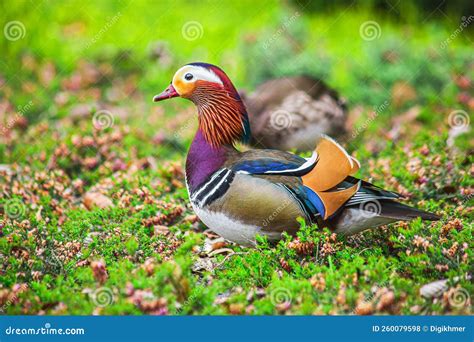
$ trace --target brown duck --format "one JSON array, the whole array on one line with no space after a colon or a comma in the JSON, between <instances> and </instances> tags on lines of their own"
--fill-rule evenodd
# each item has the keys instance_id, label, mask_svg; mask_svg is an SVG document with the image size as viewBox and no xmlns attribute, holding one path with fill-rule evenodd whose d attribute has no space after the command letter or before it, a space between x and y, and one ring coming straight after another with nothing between
<instances>
[{"instance_id":1,"label":"brown duck","mask_svg":"<svg viewBox=\"0 0 474 342\"><path fill-rule=\"evenodd\" d=\"M329 135L336 138L344 134L347 115L345 100L340 97L336 91L330 88L322 81L309 76L302 76L286 77L269 80L257 87L255 91L247 96L241 92L249 117L252 133L251 144L256 147L263 148L273 148L283 150L292 150L309 151L314 149L314 141L318 141L322 134Z\"/></svg>"}]
</instances>

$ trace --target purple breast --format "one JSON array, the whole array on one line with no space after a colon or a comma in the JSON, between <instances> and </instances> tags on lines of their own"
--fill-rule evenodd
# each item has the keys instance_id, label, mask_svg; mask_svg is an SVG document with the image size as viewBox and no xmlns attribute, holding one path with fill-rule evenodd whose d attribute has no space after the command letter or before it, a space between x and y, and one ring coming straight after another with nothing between
<instances>
[{"instance_id":1,"label":"purple breast","mask_svg":"<svg viewBox=\"0 0 474 342\"><path fill-rule=\"evenodd\" d=\"M200 129L199 129L196 134L189 150L186 162L186 172L187 182L191 193L201 184L206 181L209 177L223 165L226 159L226 151L225 147L212 147L205 139Z\"/></svg>"}]
</instances>

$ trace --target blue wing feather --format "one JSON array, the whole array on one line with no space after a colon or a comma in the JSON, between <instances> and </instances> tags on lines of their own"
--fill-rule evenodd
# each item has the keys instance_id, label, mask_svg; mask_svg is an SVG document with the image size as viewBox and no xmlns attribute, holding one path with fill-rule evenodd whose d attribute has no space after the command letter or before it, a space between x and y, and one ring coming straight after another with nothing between
<instances>
[{"instance_id":1,"label":"blue wing feather","mask_svg":"<svg viewBox=\"0 0 474 342\"><path fill-rule=\"evenodd\" d=\"M313 205L315 210L323 217L325 216L325 208L322 201L319 197L313 190L308 187L304 186L305 193L307 197L307 200Z\"/></svg>"},{"instance_id":2,"label":"blue wing feather","mask_svg":"<svg viewBox=\"0 0 474 342\"><path fill-rule=\"evenodd\" d=\"M251 174L283 175L292 176L301 176L307 173L312 169L313 169L317 162L317 154L313 154L313 156L307 160L298 156L292 156L292 158L281 159L271 158L243 159L237 162L232 165L232 170L236 172L245 172Z\"/></svg>"},{"instance_id":3,"label":"blue wing feather","mask_svg":"<svg viewBox=\"0 0 474 342\"><path fill-rule=\"evenodd\" d=\"M262 174L268 172L275 171L279 171L290 170L295 169L302 165L302 164L293 163L285 161L277 161L270 159L262 159L258 160L244 161L240 163L233 166L233 170L237 172L238 171L243 171L247 172L251 174Z\"/></svg>"}]
</instances>

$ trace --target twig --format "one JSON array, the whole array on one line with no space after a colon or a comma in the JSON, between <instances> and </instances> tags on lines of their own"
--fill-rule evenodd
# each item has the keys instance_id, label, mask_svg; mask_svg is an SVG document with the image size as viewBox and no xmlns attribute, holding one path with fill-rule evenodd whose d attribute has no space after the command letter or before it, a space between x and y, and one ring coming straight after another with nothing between
<instances>
[{"instance_id":1,"label":"twig","mask_svg":"<svg viewBox=\"0 0 474 342\"><path fill-rule=\"evenodd\" d=\"M213 270L214 270L221 267L227 260L229 258L236 255L243 255L249 253L247 252L233 252L224 257L224 259L218 264L214 267L213 266Z\"/></svg>"}]
</instances>

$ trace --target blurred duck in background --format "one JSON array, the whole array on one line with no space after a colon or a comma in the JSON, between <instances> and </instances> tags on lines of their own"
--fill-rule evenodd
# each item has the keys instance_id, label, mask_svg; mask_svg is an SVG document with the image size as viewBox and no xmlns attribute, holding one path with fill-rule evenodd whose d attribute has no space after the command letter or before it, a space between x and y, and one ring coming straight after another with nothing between
<instances>
[{"instance_id":1,"label":"blurred duck in background","mask_svg":"<svg viewBox=\"0 0 474 342\"><path fill-rule=\"evenodd\" d=\"M247 108L252 133L251 144L256 147L289 150L308 151L313 150L315 141L319 140L322 134L338 138L345 134L345 125L347 117L347 110L345 100L339 96L337 92L329 87L321 80L309 76L302 75L272 79L267 81L258 86L254 92L248 95L243 91L239 92Z\"/></svg>"}]
</instances>

